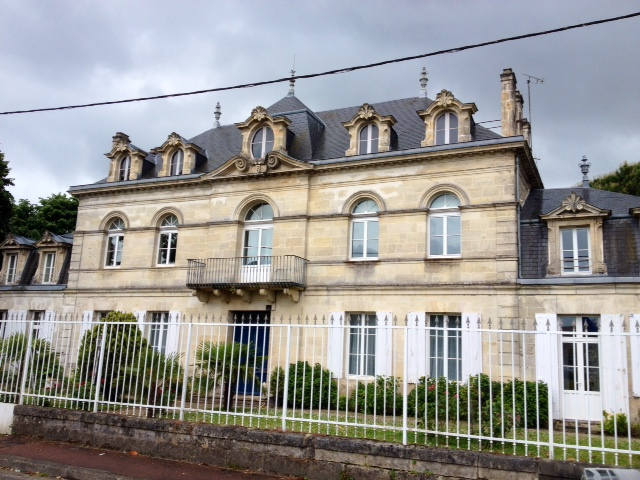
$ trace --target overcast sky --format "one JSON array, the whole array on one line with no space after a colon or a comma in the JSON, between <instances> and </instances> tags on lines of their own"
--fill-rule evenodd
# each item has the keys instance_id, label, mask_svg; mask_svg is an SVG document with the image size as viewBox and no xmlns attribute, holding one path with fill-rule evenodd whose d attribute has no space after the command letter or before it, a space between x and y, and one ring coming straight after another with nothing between
<instances>
[{"instance_id":1,"label":"overcast sky","mask_svg":"<svg viewBox=\"0 0 640 480\"><path fill-rule=\"evenodd\" d=\"M640 1L397 1L184 1L0 0L0 112L132 98L221 87L289 76L295 54L295 69L300 75L414 55L631 13L640 10ZM545 81L531 86L531 114L534 153L546 187L572 186L582 179L577 165L584 154L592 162L591 176L614 171L621 162L640 162L640 16L636 18L529 39L326 77L297 81L296 96L315 111L418 96L420 71L424 65L429 72L428 95L432 99L441 89L450 89L460 101L477 103L476 122L500 119L500 74L506 66L515 70L519 88L527 100L527 74ZM171 132L190 138L212 127L216 101L222 104L222 124L244 121L256 105L269 106L287 94L289 84L282 84L172 99L63 111L0 116L0 149L8 160L15 183L12 195L32 201L67 190L69 186L93 183L107 176L112 135L119 131L128 134L134 144L146 150L160 146Z\"/></svg>"}]
</instances>

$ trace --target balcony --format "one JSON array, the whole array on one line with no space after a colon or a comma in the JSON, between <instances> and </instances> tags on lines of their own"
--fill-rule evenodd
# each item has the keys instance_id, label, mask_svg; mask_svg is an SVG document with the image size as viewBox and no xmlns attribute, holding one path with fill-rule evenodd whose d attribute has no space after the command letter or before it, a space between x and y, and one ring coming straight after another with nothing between
<instances>
[{"instance_id":1,"label":"balcony","mask_svg":"<svg viewBox=\"0 0 640 480\"><path fill-rule=\"evenodd\" d=\"M275 292L280 291L291 296L294 301L298 302L300 290L306 289L306 274L307 260L293 255L267 256L196 259L188 259L187 287L195 290L194 294L203 302L208 302L212 295L228 302L232 295L238 295L245 301L251 303L254 291L266 297L270 301L275 301Z\"/></svg>"}]
</instances>

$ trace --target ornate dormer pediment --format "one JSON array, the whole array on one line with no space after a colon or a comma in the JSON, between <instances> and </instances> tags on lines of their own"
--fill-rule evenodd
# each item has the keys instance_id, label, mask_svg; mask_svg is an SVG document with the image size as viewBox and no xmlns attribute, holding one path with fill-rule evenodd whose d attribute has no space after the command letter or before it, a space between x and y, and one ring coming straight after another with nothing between
<instances>
[{"instance_id":1,"label":"ornate dormer pediment","mask_svg":"<svg viewBox=\"0 0 640 480\"><path fill-rule=\"evenodd\" d=\"M215 171L205 176L204 178L242 177L264 175L275 173L280 173L299 172L313 169L314 167L308 163L299 161L278 152L272 152L263 158L253 158L243 155L239 155L232 158Z\"/></svg>"},{"instance_id":2,"label":"ornate dormer pediment","mask_svg":"<svg viewBox=\"0 0 640 480\"><path fill-rule=\"evenodd\" d=\"M117 132L112 139L112 150L104 155L110 159L110 168L107 181L110 182L120 181L120 173L123 162L126 162L127 156L129 159L127 180L134 180L139 179L143 171L143 167L147 152L139 148L132 144L129 136L121 132Z\"/></svg>"},{"instance_id":3,"label":"ornate dormer pediment","mask_svg":"<svg viewBox=\"0 0 640 480\"><path fill-rule=\"evenodd\" d=\"M196 167L196 163L198 154L203 155L203 151L198 145L188 142L186 139L175 132L172 132L161 146L151 150L151 154L160 154L163 160L162 167L158 175L161 177L173 175L188 174L193 173ZM172 161L177 153L180 156L181 163L172 172Z\"/></svg>"},{"instance_id":4,"label":"ornate dormer pediment","mask_svg":"<svg viewBox=\"0 0 640 480\"><path fill-rule=\"evenodd\" d=\"M450 91L444 89L436 95L436 99L430 104L428 108L417 113L425 123L425 137L420 146L431 146L436 145L436 120L442 115L448 112L455 114L458 120L458 135L457 142L467 142L472 140L471 130L473 114L478 110L474 103L464 104L454 97L456 96Z\"/></svg>"},{"instance_id":5,"label":"ornate dormer pediment","mask_svg":"<svg viewBox=\"0 0 640 480\"><path fill-rule=\"evenodd\" d=\"M608 217L612 212L608 210L603 210L589 204L579 195L575 192L573 192L562 201L560 206L548 213L540 216L541 219L546 221L564 218L585 217Z\"/></svg>"},{"instance_id":6,"label":"ornate dormer pediment","mask_svg":"<svg viewBox=\"0 0 640 480\"><path fill-rule=\"evenodd\" d=\"M33 249L34 247L35 241L32 240L25 237L17 236L15 234L9 233L5 238L4 242L0 243L0 249L11 249L20 248Z\"/></svg>"},{"instance_id":7,"label":"ornate dormer pediment","mask_svg":"<svg viewBox=\"0 0 640 480\"><path fill-rule=\"evenodd\" d=\"M234 124L242 132L242 150L240 155L247 158L254 158L252 151L252 142L261 129L265 127L269 129L273 132L273 146L267 149L266 154L270 152L276 152L287 155L287 141L288 127L292 121L285 117L272 117L264 107L258 106L251 111L251 116L244 122ZM258 155L258 157L266 157L266 155Z\"/></svg>"},{"instance_id":8,"label":"ornate dormer pediment","mask_svg":"<svg viewBox=\"0 0 640 480\"><path fill-rule=\"evenodd\" d=\"M350 141L349 149L345 153L346 156L359 155L359 133L366 125L373 124L377 126L379 134L377 152L388 152L391 148L392 127L396 123L396 119L392 116L383 116L378 113L372 105L365 103L360 107L358 111L351 120L347 122L343 122L343 126L349 131Z\"/></svg>"}]
</instances>

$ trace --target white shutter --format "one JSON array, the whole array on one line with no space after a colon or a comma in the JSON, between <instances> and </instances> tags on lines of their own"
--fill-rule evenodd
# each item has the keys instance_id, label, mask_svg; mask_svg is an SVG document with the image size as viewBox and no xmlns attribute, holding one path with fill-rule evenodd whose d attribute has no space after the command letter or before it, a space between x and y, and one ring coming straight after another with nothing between
<instances>
[{"instance_id":1,"label":"white shutter","mask_svg":"<svg viewBox=\"0 0 640 480\"><path fill-rule=\"evenodd\" d=\"M344 333L346 326L345 312L331 312L329 318L328 339L328 346L327 350L328 356L328 368L332 373L334 378L343 378L344 347Z\"/></svg>"},{"instance_id":2,"label":"white shutter","mask_svg":"<svg viewBox=\"0 0 640 480\"><path fill-rule=\"evenodd\" d=\"M146 326L142 323L147 321L146 318L146 311L135 311L134 314L137 320L137 322L138 326L143 334L144 336L145 327Z\"/></svg>"},{"instance_id":3,"label":"white shutter","mask_svg":"<svg viewBox=\"0 0 640 480\"><path fill-rule=\"evenodd\" d=\"M376 312L377 326L375 333L375 376L393 376L393 358L392 354L393 346L393 321L392 312Z\"/></svg>"},{"instance_id":4,"label":"white shutter","mask_svg":"<svg viewBox=\"0 0 640 480\"><path fill-rule=\"evenodd\" d=\"M39 328L38 339L53 343L56 315L55 311L48 310L45 311L43 319L40 321Z\"/></svg>"},{"instance_id":5,"label":"white shutter","mask_svg":"<svg viewBox=\"0 0 640 480\"><path fill-rule=\"evenodd\" d=\"M169 314L169 320L167 332L166 336L165 351L166 354L171 354L179 352L180 328L180 320L181 314L177 311L170 311Z\"/></svg>"},{"instance_id":6,"label":"white shutter","mask_svg":"<svg viewBox=\"0 0 640 480\"><path fill-rule=\"evenodd\" d=\"M18 320L18 311L14 310L7 310L7 319L3 333L3 338L7 338L16 333L20 331L24 332L24 329L20 330Z\"/></svg>"},{"instance_id":7,"label":"white shutter","mask_svg":"<svg viewBox=\"0 0 640 480\"><path fill-rule=\"evenodd\" d=\"M93 321L94 312L91 310L89 311L85 311L83 312L81 329L81 334L80 332L81 339L84 337L85 333L93 327L92 323Z\"/></svg>"},{"instance_id":8,"label":"white shutter","mask_svg":"<svg viewBox=\"0 0 640 480\"><path fill-rule=\"evenodd\" d=\"M629 414L628 393L627 348L623 327L624 317L620 314L605 314L601 316L600 339L600 370L602 402L603 411Z\"/></svg>"},{"instance_id":9,"label":"white shutter","mask_svg":"<svg viewBox=\"0 0 640 480\"><path fill-rule=\"evenodd\" d=\"M536 330L535 343L536 365L537 380L545 382L551 395L553 408L552 411L554 418L560 418L561 393L559 375L560 370L559 361L559 342L557 316L556 314L536 314Z\"/></svg>"},{"instance_id":10,"label":"white shutter","mask_svg":"<svg viewBox=\"0 0 640 480\"><path fill-rule=\"evenodd\" d=\"M640 332L639 334L640 326L640 314L632 314L630 318L630 335L631 364L632 380L632 391L634 397L640 397Z\"/></svg>"},{"instance_id":11,"label":"white shutter","mask_svg":"<svg viewBox=\"0 0 640 480\"><path fill-rule=\"evenodd\" d=\"M406 344L408 349L407 358L408 365L406 367L408 383L417 383L421 377L426 377L428 372L427 337L428 332L426 328L426 316L425 312L410 312L408 315L408 324L405 330L405 335L407 335L407 340Z\"/></svg>"},{"instance_id":12,"label":"white shutter","mask_svg":"<svg viewBox=\"0 0 640 480\"><path fill-rule=\"evenodd\" d=\"M467 383L469 376L474 376L483 372L482 342L481 319L481 314L477 313L461 313L461 344L462 352L460 352L462 357L462 381Z\"/></svg>"}]
</instances>

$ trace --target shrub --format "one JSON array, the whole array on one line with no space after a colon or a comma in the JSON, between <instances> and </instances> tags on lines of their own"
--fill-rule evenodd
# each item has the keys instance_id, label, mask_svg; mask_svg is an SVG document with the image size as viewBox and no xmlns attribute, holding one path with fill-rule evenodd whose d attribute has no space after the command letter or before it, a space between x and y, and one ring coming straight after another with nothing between
<instances>
[{"instance_id":1,"label":"shrub","mask_svg":"<svg viewBox=\"0 0 640 480\"><path fill-rule=\"evenodd\" d=\"M622 413L614 414L603 410L603 428L604 432L608 435L627 436L629 427L628 420L626 414Z\"/></svg>"},{"instance_id":2,"label":"shrub","mask_svg":"<svg viewBox=\"0 0 640 480\"><path fill-rule=\"evenodd\" d=\"M447 420L467 419L467 391L465 386L454 380L448 381L446 377L441 377L437 379L429 377L421 377L415 389L408 395L408 414L416 417L421 424L425 423L431 427Z\"/></svg>"},{"instance_id":3,"label":"shrub","mask_svg":"<svg viewBox=\"0 0 640 480\"><path fill-rule=\"evenodd\" d=\"M320 409L333 408L337 406L337 382L331 378L331 373L328 369L324 369L318 362L313 367L307 362L300 361L289 365L289 380L287 392L287 406L298 408L313 408ZM270 381L270 394L281 404L284 398L285 380L285 370L278 366L272 373Z\"/></svg>"},{"instance_id":4,"label":"shrub","mask_svg":"<svg viewBox=\"0 0 640 480\"><path fill-rule=\"evenodd\" d=\"M352 411L356 411L360 413L376 414L401 415L403 406L403 398L401 392L401 382L399 378L387 376L379 376L372 382L366 383L358 382L357 387L353 389L349 398L345 403L344 408Z\"/></svg>"}]
</instances>

